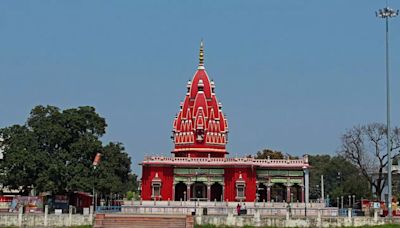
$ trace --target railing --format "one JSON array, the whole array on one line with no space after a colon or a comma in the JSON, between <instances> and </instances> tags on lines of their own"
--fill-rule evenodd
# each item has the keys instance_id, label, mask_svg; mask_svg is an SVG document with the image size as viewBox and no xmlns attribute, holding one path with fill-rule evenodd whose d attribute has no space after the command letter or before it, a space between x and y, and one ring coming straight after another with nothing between
<instances>
[{"instance_id":1,"label":"railing","mask_svg":"<svg viewBox=\"0 0 400 228\"><path fill-rule=\"evenodd\" d=\"M217 164L224 163L233 163L237 164L237 163L253 165L266 166L283 165L308 166L308 160L305 156L305 158L293 160L289 159L266 159L244 158L206 158L176 157L150 156L146 156L143 162L148 163L154 162L158 162L187 163L219 163Z\"/></svg>"},{"instance_id":2,"label":"railing","mask_svg":"<svg viewBox=\"0 0 400 228\"><path fill-rule=\"evenodd\" d=\"M123 213L146 214L190 214L201 211L205 208L207 208L207 215L221 215L236 214L236 207L218 206L188 206L190 205L182 206L158 206L140 205L142 206L136 205L135 206L129 205L125 205L121 208ZM286 216L287 212L292 217L306 217L311 216L315 217L319 215L323 217L335 217L339 216L338 209L336 208L298 208L276 207L272 208L264 207L246 207L247 215L253 215L258 213L262 216Z\"/></svg>"},{"instance_id":3,"label":"railing","mask_svg":"<svg viewBox=\"0 0 400 228\"><path fill-rule=\"evenodd\" d=\"M365 216L365 214L362 210L358 209L351 209L351 213L353 215L351 215L352 217L357 216ZM350 209L346 208L341 208L340 210L339 208L338 214L339 212L339 216L345 217L348 216L348 210Z\"/></svg>"},{"instance_id":4,"label":"railing","mask_svg":"<svg viewBox=\"0 0 400 228\"><path fill-rule=\"evenodd\" d=\"M97 206L96 208L96 212L105 213L112 213L121 212L121 206Z\"/></svg>"}]
</instances>

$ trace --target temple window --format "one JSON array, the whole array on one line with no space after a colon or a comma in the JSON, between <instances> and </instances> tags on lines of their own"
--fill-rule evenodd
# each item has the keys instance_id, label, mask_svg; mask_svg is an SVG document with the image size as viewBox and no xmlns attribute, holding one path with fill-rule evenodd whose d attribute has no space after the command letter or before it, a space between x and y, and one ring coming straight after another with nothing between
<instances>
[{"instance_id":1,"label":"temple window","mask_svg":"<svg viewBox=\"0 0 400 228\"><path fill-rule=\"evenodd\" d=\"M161 180L158 175L158 172L156 172L155 176L152 180L151 187L152 185L152 197L153 199L157 199L161 198Z\"/></svg>"},{"instance_id":2,"label":"temple window","mask_svg":"<svg viewBox=\"0 0 400 228\"><path fill-rule=\"evenodd\" d=\"M157 183L153 183L155 184L152 184L152 195L153 199L155 197L160 197L161 193L160 195L161 190L160 192L161 188L161 184Z\"/></svg>"},{"instance_id":3,"label":"temple window","mask_svg":"<svg viewBox=\"0 0 400 228\"><path fill-rule=\"evenodd\" d=\"M245 200L246 197L245 194L246 183L242 176L241 172L239 175L239 177L236 181L236 199L239 200Z\"/></svg>"},{"instance_id":4,"label":"temple window","mask_svg":"<svg viewBox=\"0 0 400 228\"><path fill-rule=\"evenodd\" d=\"M243 185L238 185L236 186L237 190L236 198L240 199L241 198L245 198L245 186Z\"/></svg>"}]
</instances>

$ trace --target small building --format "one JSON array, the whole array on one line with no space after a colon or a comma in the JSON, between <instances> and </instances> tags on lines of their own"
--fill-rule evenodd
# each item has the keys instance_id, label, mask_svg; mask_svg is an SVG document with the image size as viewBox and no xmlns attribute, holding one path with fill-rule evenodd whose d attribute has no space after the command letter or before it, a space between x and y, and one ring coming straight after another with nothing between
<instances>
[{"instance_id":1,"label":"small building","mask_svg":"<svg viewBox=\"0 0 400 228\"><path fill-rule=\"evenodd\" d=\"M180 109L173 122L172 138L174 145L171 157L155 156L145 157L142 162L141 195L142 200L169 200L178 201L182 200L215 201L263 201L288 202L293 201L308 202L309 196L309 165L307 155L299 159L262 159L229 157L226 148L228 141L228 121L222 110L222 104L217 100L214 81L210 80L204 66L204 53L203 44L201 42L198 67L191 81L187 82L186 94L184 100L180 105Z\"/></svg>"}]
</instances>

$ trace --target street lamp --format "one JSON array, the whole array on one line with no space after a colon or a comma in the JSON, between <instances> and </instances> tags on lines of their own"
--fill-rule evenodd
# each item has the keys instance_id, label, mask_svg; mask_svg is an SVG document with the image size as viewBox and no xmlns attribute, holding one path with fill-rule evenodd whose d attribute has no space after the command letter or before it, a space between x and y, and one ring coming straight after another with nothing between
<instances>
[{"instance_id":1,"label":"street lamp","mask_svg":"<svg viewBox=\"0 0 400 228\"><path fill-rule=\"evenodd\" d=\"M389 19L398 15L399 10L390 9L387 5L386 7L375 12L377 17L385 19L386 29L385 34L386 38L385 42L386 50L386 91L387 113L387 127L386 131L387 135L387 145L388 167L388 212L390 219L392 216L392 204L391 206L392 198L392 165L391 150L390 135L389 137L390 131L390 101L389 66Z\"/></svg>"}]
</instances>

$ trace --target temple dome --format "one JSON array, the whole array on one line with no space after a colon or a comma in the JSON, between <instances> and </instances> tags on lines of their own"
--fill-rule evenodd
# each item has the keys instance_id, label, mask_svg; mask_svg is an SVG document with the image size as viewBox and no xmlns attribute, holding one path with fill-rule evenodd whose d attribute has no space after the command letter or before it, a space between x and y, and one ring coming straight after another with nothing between
<instances>
[{"instance_id":1,"label":"temple dome","mask_svg":"<svg viewBox=\"0 0 400 228\"><path fill-rule=\"evenodd\" d=\"M173 135L174 149L172 152L178 157L223 157L227 154L226 149L228 129L226 118L222 111L222 105L218 101L214 91L215 85L213 81L210 81L204 66L204 53L203 42L201 42L199 58L199 66L192 79L187 84L188 91L183 101L179 112L174 120L173 127Z\"/></svg>"}]
</instances>

